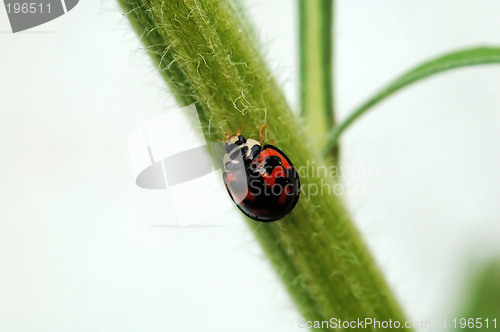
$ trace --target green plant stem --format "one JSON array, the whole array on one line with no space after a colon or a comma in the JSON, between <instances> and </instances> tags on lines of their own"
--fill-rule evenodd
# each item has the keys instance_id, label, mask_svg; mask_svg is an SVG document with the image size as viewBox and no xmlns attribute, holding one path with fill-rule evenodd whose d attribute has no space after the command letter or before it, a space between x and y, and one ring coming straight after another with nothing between
<instances>
[{"instance_id":1,"label":"green plant stem","mask_svg":"<svg viewBox=\"0 0 500 332\"><path fill-rule=\"evenodd\" d=\"M320 147L324 145L326 135L334 125L334 105L333 96L334 92L333 77L333 20L334 0L299 0L299 44L301 115L305 120L306 128L314 145Z\"/></svg>"},{"instance_id":2,"label":"green plant stem","mask_svg":"<svg viewBox=\"0 0 500 332\"><path fill-rule=\"evenodd\" d=\"M470 276L469 284L466 285L464 300L461 310L456 317L478 318L482 321L484 330L493 330L495 326L492 319L497 319L497 330L500 325L499 321L500 317L500 259L496 259L485 263L474 264L475 269L470 270L469 263L467 265ZM489 319L489 327L486 326L485 319ZM478 328L469 328L469 330L477 330ZM455 330L463 330L460 327ZM481 260L477 259L476 262Z\"/></svg>"},{"instance_id":3,"label":"green plant stem","mask_svg":"<svg viewBox=\"0 0 500 332\"><path fill-rule=\"evenodd\" d=\"M332 130L328 136L327 142L323 150L324 155L329 155L334 147L338 145L338 141L342 133L360 117L380 102L402 89L416 82L442 72L463 67L500 63L500 48L496 47L477 47L453 52L436 58L426 62L416 67L397 78L366 101L356 109L344 120Z\"/></svg>"},{"instance_id":4,"label":"green plant stem","mask_svg":"<svg viewBox=\"0 0 500 332\"><path fill-rule=\"evenodd\" d=\"M267 68L244 21L231 1L204 1L118 0L173 93L181 104L195 102L201 118L206 120L205 135L209 141L224 138L224 133L244 126L243 135L256 138L263 123L269 124L265 141L272 141L289 156L301 175L302 194L297 206L287 217L273 223L259 223L252 220L247 221L304 317L309 320L328 320L333 317L345 320L372 318L379 320L405 320L404 316L352 222L339 198L331 192L336 184L335 179L325 177L317 168L325 165L318 151L311 148L308 134L302 130L297 119L291 111L278 85ZM323 190L323 195L316 191Z\"/></svg>"}]
</instances>

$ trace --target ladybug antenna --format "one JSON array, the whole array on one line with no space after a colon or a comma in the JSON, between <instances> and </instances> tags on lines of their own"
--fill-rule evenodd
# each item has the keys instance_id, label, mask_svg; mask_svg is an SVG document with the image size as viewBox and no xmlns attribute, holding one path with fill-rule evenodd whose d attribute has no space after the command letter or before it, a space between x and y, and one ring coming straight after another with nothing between
<instances>
[{"instance_id":1,"label":"ladybug antenna","mask_svg":"<svg viewBox=\"0 0 500 332\"><path fill-rule=\"evenodd\" d=\"M266 129L268 125L268 123L265 123L262 127L259 134L260 140L261 145L264 139L264 132Z\"/></svg>"},{"instance_id":2,"label":"ladybug antenna","mask_svg":"<svg viewBox=\"0 0 500 332\"><path fill-rule=\"evenodd\" d=\"M242 126L241 129L237 129L236 134L238 136L241 134L244 128L244 126Z\"/></svg>"}]
</instances>

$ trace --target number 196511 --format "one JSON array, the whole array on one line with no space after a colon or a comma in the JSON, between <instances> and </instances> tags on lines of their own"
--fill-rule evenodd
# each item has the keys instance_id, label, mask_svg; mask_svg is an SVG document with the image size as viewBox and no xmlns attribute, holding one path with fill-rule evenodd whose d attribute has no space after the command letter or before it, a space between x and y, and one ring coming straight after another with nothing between
<instances>
[{"instance_id":1,"label":"number 196511","mask_svg":"<svg viewBox=\"0 0 500 332\"><path fill-rule=\"evenodd\" d=\"M39 3L32 3L24 2L22 3L18 2L16 3L10 3L6 4L6 6L8 14L12 13L17 14L21 13L25 14L29 13L34 14L50 13L51 9L50 3L45 4Z\"/></svg>"},{"instance_id":2,"label":"number 196511","mask_svg":"<svg viewBox=\"0 0 500 332\"><path fill-rule=\"evenodd\" d=\"M491 328L496 329L497 325L496 322L496 318L492 319L484 318L454 318L452 321L455 329L456 328Z\"/></svg>"}]
</instances>

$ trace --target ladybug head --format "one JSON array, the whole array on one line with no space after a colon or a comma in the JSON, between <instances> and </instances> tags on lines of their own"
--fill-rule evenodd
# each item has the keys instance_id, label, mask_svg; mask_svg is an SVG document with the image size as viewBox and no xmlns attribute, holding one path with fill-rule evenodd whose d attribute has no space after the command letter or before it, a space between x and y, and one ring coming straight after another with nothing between
<instances>
[{"instance_id":1,"label":"ladybug head","mask_svg":"<svg viewBox=\"0 0 500 332\"><path fill-rule=\"evenodd\" d=\"M244 136L240 135L233 135L228 137L225 145L225 149L227 153L231 152L232 151L237 147L245 144L247 140L246 140Z\"/></svg>"},{"instance_id":2,"label":"ladybug head","mask_svg":"<svg viewBox=\"0 0 500 332\"><path fill-rule=\"evenodd\" d=\"M260 153L261 149L261 144L257 141L253 139L247 139L241 135L233 135L228 138L226 142L225 147L226 153L224 157L224 165L227 166L231 165L240 167L242 167L238 165L240 160L243 160L245 165L251 161Z\"/></svg>"}]
</instances>

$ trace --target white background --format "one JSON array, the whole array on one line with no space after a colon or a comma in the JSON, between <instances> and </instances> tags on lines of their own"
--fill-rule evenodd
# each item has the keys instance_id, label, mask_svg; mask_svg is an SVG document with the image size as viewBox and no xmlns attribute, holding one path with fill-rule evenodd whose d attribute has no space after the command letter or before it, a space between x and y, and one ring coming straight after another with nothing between
<instances>
[{"instance_id":1,"label":"white background","mask_svg":"<svg viewBox=\"0 0 500 332\"><path fill-rule=\"evenodd\" d=\"M243 331L295 331L300 317L251 234L235 211L222 215L227 227L207 229L175 229L152 226L176 222L171 199L167 194L135 187L128 155L128 135L133 129L174 103L117 5L111 1L83 1L65 16L29 31L16 34L10 33L6 13L0 10L0 331ZM458 70L421 83L384 102L350 129L342 139L342 159L345 166L376 169L375 175L347 178L345 183L360 185L365 193L346 197L353 216L411 320L430 320L450 316L458 310L460 295L468 272L480 267L482 261L498 257L500 246L499 172L500 112L500 67L489 66ZM338 114L341 118L384 83L419 62L446 51L474 45L500 44L500 2L496 1L337 1L336 81ZM295 1L247 1L268 59L294 108L298 107L296 39L297 26Z\"/></svg>"}]
</instances>

